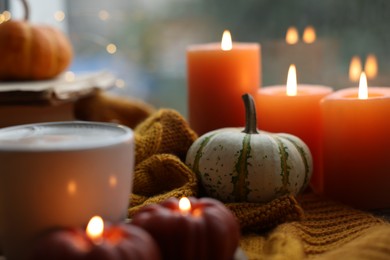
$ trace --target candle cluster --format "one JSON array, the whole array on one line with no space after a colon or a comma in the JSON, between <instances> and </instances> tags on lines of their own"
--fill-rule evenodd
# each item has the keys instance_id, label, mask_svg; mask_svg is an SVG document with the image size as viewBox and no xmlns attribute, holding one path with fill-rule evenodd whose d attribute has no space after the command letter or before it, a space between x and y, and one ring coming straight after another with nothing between
<instances>
[{"instance_id":1,"label":"candle cluster","mask_svg":"<svg viewBox=\"0 0 390 260\"><path fill-rule=\"evenodd\" d=\"M259 82L252 82L246 79L261 78L260 65L252 62L260 62L260 51L253 51L254 44L233 42L230 49L224 50L216 44L199 45L189 47L187 53L188 62L189 114L190 124L199 135L222 127L244 127L243 105L234 102L244 90L256 98L259 130L289 133L301 138L309 147L313 156L313 176L310 184L315 191L360 208L378 208L390 206L390 190L386 186L390 179L387 163L390 159L388 148L390 144L390 125L388 117L390 110L390 87L368 87L364 71L361 75L360 87L340 90L333 93L333 88L325 86L297 84L295 65L291 66L286 86L276 86L260 87ZM229 58L235 54L234 67L226 68ZM240 78L239 82L231 80Z\"/></svg>"},{"instance_id":2,"label":"candle cluster","mask_svg":"<svg viewBox=\"0 0 390 260\"><path fill-rule=\"evenodd\" d=\"M50 259L67 260L74 259L85 260L89 259L98 260L137 260L184 259L193 260L212 259L221 260L232 259L238 246L240 232L238 223L232 214L221 202L208 198L197 199L184 197L180 199L171 198L159 204L155 204L142 208L133 218L130 224L121 223L115 224L105 223L101 217L95 216L90 220L85 230L78 228L68 228L45 232L33 241L33 248L27 259L32 260Z\"/></svg>"}]
</instances>

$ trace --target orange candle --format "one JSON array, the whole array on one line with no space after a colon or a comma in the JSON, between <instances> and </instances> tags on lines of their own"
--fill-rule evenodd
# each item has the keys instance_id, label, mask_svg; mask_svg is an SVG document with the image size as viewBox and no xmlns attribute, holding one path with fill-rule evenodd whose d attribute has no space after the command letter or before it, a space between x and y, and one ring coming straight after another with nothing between
<instances>
[{"instance_id":1,"label":"orange candle","mask_svg":"<svg viewBox=\"0 0 390 260\"><path fill-rule=\"evenodd\" d=\"M320 100L324 97L332 92L332 88L323 86L301 84L297 85L296 72L295 66L291 64L288 75L287 85L271 86L260 89L257 96L256 103L259 129L271 132L283 132L292 134L303 140L308 146L312 154L313 160L313 172L311 184L316 191L320 185L321 173L322 175L320 137L321 133L320 106Z\"/></svg>"},{"instance_id":2,"label":"orange candle","mask_svg":"<svg viewBox=\"0 0 390 260\"><path fill-rule=\"evenodd\" d=\"M359 208L368 209L390 207L390 119L390 87L368 87L363 72L359 88L348 88L336 92L322 100L321 105L324 129L323 141L324 145L324 169L323 190L326 195Z\"/></svg>"},{"instance_id":3,"label":"orange candle","mask_svg":"<svg viewBox=\"0 0 390 260\"><path fill-rule=\"evenodd\" d=\"M255 43L240 43L232 42L229 31L225 31L221 43L214 43L190 46L187 51L188 89L188 102L189 122L191 127L200 135L212 130L218 129L224 127L233 127L244 126L245 122L245 113L241 98L244 93L255 94L260 86L261 79L260 56L260 45Z\"/></svg>"}]
</instances>

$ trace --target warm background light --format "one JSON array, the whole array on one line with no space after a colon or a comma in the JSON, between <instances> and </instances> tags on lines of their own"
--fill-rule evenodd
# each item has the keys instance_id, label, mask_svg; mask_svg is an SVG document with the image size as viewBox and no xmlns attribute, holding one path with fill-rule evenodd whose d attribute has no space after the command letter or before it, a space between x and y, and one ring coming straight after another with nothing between
<instances>
[{"instance_id":1,"label":"warm background light","mask_svg":"<svg viewBox=\"0 0 390 260\"><path fill-rule=\"evenodd\" d=\"M286 94L289 96L295 96L297 93L297 81L296 68L294 64L291 64L288 71L287 81L286 90Z\"/></svg>"},{"instance_id":2,"label":"warm background light","mask_svg":"<svg viewBox=\"0 0 390 260\"><path fill-rule=\"evenodd\" d=\"M5 21L7 21L11 19L11 13L8 11L4 11L3 14Z\"/></svg>"},{"instance_id":3,"label":"warm background light","mask_svg":"<svg viewBox=\"0 0 390 260\"><path fill-rule=\"evenodd\" d=\"M112 43L111 43L106 46L106 50L109 54L113 54L116 53L117 49L116 45Z\"/></svg>"},{"instance_id":4,"label":"warm background light","mask_svg":"<svg viewBox=\"0 0 390 260\"><path fill-rule=\"evenodd\" d=\"M75 194L77 190L77 186L75 181L72 180L68 182L67 186L67 190L69 195L73 195Z\"/></svg>"},{"instance_id":5,"label":"warm background light","mask_svg":"<svg viewBox=\"0 0 390 260\"><path fill-rule=\"evenodd\" d=\"M109 178L109 183L110 187L115 188L117 185L117 177L115 175L111 175Z\"/></svg>"},{"instance_id":6,"label":"warm background light","mask_svg":"<svg viewBox=\"0 0 390 260\"><path fill-rule=\"evenodd\" d=\"M292 45L298 43L299 39L298 31L296 27L290 26L292 27L289 27L286 33L286 43Z\"/></svg>"},{"instance_id":7,"label":"warm background light","mask_svg":"<svg viewBox=\"0 0 390 260\"><path fill-rule=\"evenodd\" d=\"M74 81L76 76L75 77L75 73L71 71L68 71L64 73L64 77L66 81L70 82Z\"/></svg>"},{"instance_id":8,"label":"warm background light","mask_svg":"<svg viewBox=\"0 0 390 260\"><path fill-rule=\"evenodd\" d=\"M314 43L316 40L316 32L313 26L307 26L304 30L303 37L303 41L308 44Z\"/></svg>"},{"instance_id":9,"label":"warm background light","mask_svg":"<svg viewBox=\"0 0 390 260\"><path fill-rule=\"evenodd\" d=\"M96 243L96 242L100 242L100 241L102 238L104 228L104 224L103 219L99 216L95 216L93 217L92 217L88 224L86 229L86 233L89 238Z\"/></svg>"},{"instance_id":10,"label":"warm background light","mask_svg":"<svg viewBox=\"0 0 390 260\"><path fill-rule=\"evenodd\" d=\"M365 63L364 70L368 79L374 79L377 77L378 73L378 64L376 56L373 54L369 54L366 59Z\"/></svg>"},{"instance_id":11,"label":"warm background light","mask_svg":"<svg viewBox=\"0 0 390 260\"><path fill-rule=\"evenodd\" d=\"M0 13L0 24L7 21L11 19L11 13L9 11L5 11L2 13Z\"/></svg>"},{"instance_id":12,"label":"warm background light","mask_svg":"<svg viewBox=\"0 0 390 260\"><path fill-rule=\"evenodd\" d=\"M226 30L223 33L221 44L221 49L225 51L228 51L232 49L232 40L230 31Z\"/></svg>"},{"instance_id":13,"label":"warm background light","mask_svg":"<svg viewBox=\"0 0 390 260\"><path fill-rule=\"evenodd\" d=\"M358 97L360 99L367 99L368 97L368 87L366 75L364 72L362 72L360 78L359 84Z\"/></svg>"},{"instance_id":14,"label":"warm background light","mask_svg":"<svg viewBox=\"0 0 390 260\"><path fill-rule=\"evenodd\" d=\"M117 79L115 82L115 86L119 88L124 88L126 84L124 80L122 79Z\"/></svg>"},{"instance_id":15,"label":"warm background light","mask_svg":"<svg viewBox=\"0 0 390 260\"><path fill-rule=\"evenodd\" d=\"M349 68L349 79L353 82L358 82L360 78L362 71L362 62L359 56L353 56L351 59L350 65Z\"/></svg>"},{"instance_id":16,"label":"warm background light","mask_svg":"<svg viewBox=\"0 0 390 260\"><path fill-rule=\"evenodd\" d=\"M61 22L65 19L65 13L62 11L57 11L54 13L54 17L56 21Z\"/></svg>"},{"instance_id":17,"label":"warm background light","mask_svg":"<svg viewBox=\"0 0 390 260\"><path fill-rule=\"evenodd\" d=\"M103 21L107 21L110 17L110 15L108 11L106 10L100 10L98 14L99 19Z\"/></svg>"}]
</instances>

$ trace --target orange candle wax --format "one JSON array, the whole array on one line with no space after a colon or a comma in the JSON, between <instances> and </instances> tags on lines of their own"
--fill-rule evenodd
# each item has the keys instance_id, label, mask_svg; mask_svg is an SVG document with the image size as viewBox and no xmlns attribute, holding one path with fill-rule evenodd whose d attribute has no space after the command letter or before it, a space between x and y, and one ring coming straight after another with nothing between
<instances>
[{"instance_id":1,"label":"orange candle wax","mask_svg":"<svg viewBox=\"0 0 390 260\"><path fill-rule=\"evenodd\" d=\"M200 135L212 130L218 129L224 127L233 127L244 126L245 122L245 114L244 107L242 103L241 96L246 93L255 94L260 86L261 79L260 56L260 45L255 43L232 43L230 38L231 49L222 50L222 43L214 43L190 46L187 51L188 91L188 102L189 122L191 127Z\"/></svg>"},{"instance_id":2,"label":"orange candle wax","mask_svg":"<svg viewBox=\"0 0 390 260\"><path fill-rule=\"evenodd\" d=\"M358 88L343 89L328 96L321 101L324 132L323 138L324 158L323 192L330 197L359 208L368 209L390 207L390 135L390 87L370 87L368 93L368 99L358 99Z\"/></svg>"},{"instance_id":3,"label":"orange candle wax","mask_svg":"<svg viewBox=\"0 0 390 260\"><path fill-rule=\"evenodd\" d=\"M316 190L320 185L322 171L321 160L321 149L320 145L321 135L321 123L320 100L333 91L330 87L315 85L308 85L302 84L296 85L296 80L292 82L296 87L296 93L287 93L286 85L273 86L265 87L259 90L256 100L257 113L258 117L258 125L261 130L272 132L283 132L292 134L303 140L308 146L312 154L313 160L313 174L311 180L311 185Z\"/></svg>"}]
</instances>

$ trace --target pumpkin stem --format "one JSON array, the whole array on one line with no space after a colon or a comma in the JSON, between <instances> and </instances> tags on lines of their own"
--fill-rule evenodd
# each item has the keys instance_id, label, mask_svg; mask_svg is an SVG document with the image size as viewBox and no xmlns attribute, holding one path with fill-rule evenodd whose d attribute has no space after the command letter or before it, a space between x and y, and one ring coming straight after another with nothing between
<instances>
[{"instance_id":1,"label":"pumpkin stem","mask_svg":"<svg viewBox=\"0 0 390 260\"><path fill-rule=\"evenodd\" d=\"M257 120L255 104L253 98L250 94L247 93L242 96L243 101L244 101L246 117L245 126L245 130L244 128L243 133L252 134L258 134L257 127Z\"/></svg>"},{"instance_id":2,"label":"pumpkin stem","mask_svg":"<svg viewBox=\"0 0 390 260\"><path fill-rule=\"evenodd\" d=\"M30 20L29 19L30 12L28 2L27 4L27 0L22 0L22 2L25 14L24 19L26 21Z\"/></svg>"}]
</instances>

